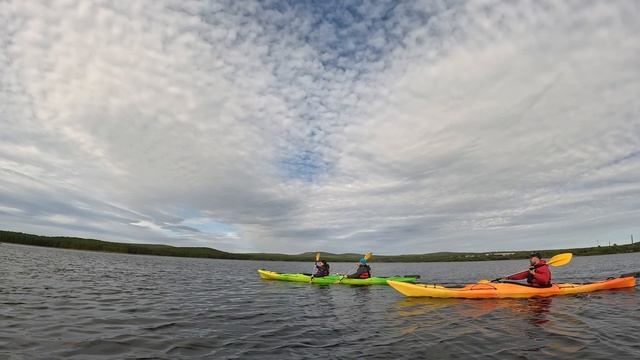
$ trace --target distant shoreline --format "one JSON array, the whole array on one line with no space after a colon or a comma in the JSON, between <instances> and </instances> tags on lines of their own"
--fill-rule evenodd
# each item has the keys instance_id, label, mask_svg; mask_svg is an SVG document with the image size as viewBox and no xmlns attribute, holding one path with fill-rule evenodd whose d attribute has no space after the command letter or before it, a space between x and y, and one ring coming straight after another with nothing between
<instances>
[{"instance_id":1,"label":"distant shoreline","mask_svg":"<svg viewBox=\"0 0 640 360\"><path fill-rule=\"evenodd\" d=\"M270 253L232 253L204 247L177 247L166 245L119 243L85 238L42 236L18 232L0 231L0 243L9 243L57 248L117 253L146 255L237 260L284 261L313 261L315 257L315 252L294 255ZM479 253L445 252L421 254L397 255L374 255L375 262L441 262L474 261L509 260L526 258L530 251L497 251ZM640 243L633 244L591 247L544 250L539 250L543 256L547 258L562 252L571 252L577 256L588 256L640 252ZM322 253L322 258L332 262L356 262L361 255L357 254L340 254Z\"/></svg>"}]
</instances>

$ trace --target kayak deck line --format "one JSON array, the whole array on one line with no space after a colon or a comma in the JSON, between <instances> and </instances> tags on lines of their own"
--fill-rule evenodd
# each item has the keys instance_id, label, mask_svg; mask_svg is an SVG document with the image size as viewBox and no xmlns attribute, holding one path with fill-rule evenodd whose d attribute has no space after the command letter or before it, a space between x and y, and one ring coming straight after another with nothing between
<instances>
[{"instance_id":1,"label":"kayak deck line","mask_svg":"<svg viewBox=\"0 0 640 360\"><path fill-rule=\"evenodd\" d=\"M585 284L566 283L554 284L550 287L543 288L528 286L523 284L505 283L483 283L469 284L463 287L447 287L435 284L410 284L398 282L390 280L389 285L402 294L409 297L459 298L477 299L494 298L520 298L545 297L563 295L570 295L597 291L636 287L636 277L621 277Z\"/></svg>"},{"instance_id":2,"label":"kayak deck line","mask_svg":"<svg viewBox=\"0 0 640 360\"><path fill-rule=\"evenodd\" d=\"M302 282L323 285L341 284L348 285L388 285L387 281L390 280L405 283L416 283L419 276L412 277L404 276L378 277L373 277L366 279L356 279L348 278L343 275L330 275L323 277L314 277L309 274L296 273L296 274L279 273L272 271L261 269L259 269L258 272L261 278L265 280L272 280L296 282Z\"/></svg>"}]
</instances>

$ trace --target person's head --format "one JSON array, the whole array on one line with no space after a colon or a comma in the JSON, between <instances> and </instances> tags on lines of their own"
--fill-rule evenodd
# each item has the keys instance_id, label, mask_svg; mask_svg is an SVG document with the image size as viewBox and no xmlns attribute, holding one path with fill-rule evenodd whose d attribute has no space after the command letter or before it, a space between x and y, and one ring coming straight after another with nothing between
<instances>
[{"instance_id":1,"label":"person's head","mask_svg":"<svg viewBox=\"0 0 640 360\"><path fill-rule=\"evenodd\" d=\"M361 265L365 265L367 264L367 260L365 258L361 258L359 261L360 266Z\"/></svg>"},{"instance_id":2,"label":"person's head","mask_svg":"<svg viewBox=\"0 0 640 360\"><path fill-rule=\"evenodd\" d=\"M327 261L323 259L324 260L319 261L324 265L327 265Z\"/></svg>"},{"instance_id":3,"label":"person's head","mask_svg":"<svg viewBox=\"0 0 640 360\"><path fill-rule=\"evenodd\" d=\"M530 264L533 266L537 265L540 261L542 258L539 252L534 252L529 255Z\"/></svg>"}]
</instances>

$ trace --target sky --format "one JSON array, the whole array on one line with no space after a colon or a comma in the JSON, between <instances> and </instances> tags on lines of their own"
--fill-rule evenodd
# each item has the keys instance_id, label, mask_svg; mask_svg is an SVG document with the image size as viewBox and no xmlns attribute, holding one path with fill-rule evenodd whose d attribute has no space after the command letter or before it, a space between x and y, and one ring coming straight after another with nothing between
<instances>
[{"instance_id":1,"label":"sky","mask_svg":"<svg viewBox=\"0 0 640 360\"><path fill-rule=\"evenodd\" d=\"M372 252L384 254L541 249L628 242L631 234L640 236L640 1L311 1L65 0L39 1L1 0L0 5L0 169L0 229L47 235L79 236L114 241L210 247L233 252Z\"/></svg>"}]
</instances>

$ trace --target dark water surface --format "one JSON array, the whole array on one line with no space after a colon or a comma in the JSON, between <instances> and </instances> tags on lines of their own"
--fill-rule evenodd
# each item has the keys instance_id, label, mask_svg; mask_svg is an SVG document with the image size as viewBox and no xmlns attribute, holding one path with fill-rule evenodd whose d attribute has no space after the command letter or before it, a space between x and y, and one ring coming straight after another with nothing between
<instances>
[{"instance_id":1,"label":"dark water surface","mask_svg":"<svg viewBox=\"0 0 640 360\"><path fill-rule=\"evenodd\" d=\"M175 258L98 253L0 244L0 359L36 359L213 358L256 358L267 359L300 358L471 359L609 358L640 359L640 294L635 288L576 296L525 300L469 300L407 299L388 287L323 286L260 280L256 272L259 267L282 272L309 272L313 265L308 263L261 262ZM439 282L466 282L515 272L526 266L526 260L471 263L372 264L376 275L421 274L424 280ZM566 267L553 269L555 279L577 280L600 279L640 269L640 253L578 258ZM347 272L351 264L333 264L333 271Z\"/></svg>"}]
</instances>

